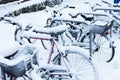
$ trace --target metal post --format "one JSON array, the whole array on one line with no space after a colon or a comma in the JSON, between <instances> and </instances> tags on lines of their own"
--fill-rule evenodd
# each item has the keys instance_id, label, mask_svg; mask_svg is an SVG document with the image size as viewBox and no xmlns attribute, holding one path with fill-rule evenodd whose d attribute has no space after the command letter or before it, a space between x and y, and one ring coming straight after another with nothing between
<instances>
[{"instance_id":1,"label":"metal post","mask_svg":"<svg viewBox=\"0 0 120 80\"><path fill-rule=\"evenodd\" d=\"M90 59L92 57L93 51L93 33L90 32L90 51L89 49L90 53Z\"/></svg>"}]
</instances>

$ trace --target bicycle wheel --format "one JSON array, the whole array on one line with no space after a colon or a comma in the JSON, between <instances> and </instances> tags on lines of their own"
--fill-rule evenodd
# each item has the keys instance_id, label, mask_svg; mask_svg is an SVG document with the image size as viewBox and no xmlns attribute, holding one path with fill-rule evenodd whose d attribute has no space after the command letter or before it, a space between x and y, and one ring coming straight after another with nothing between
<instances>
[{"instance_id":1,"label":"bicycle wheel","mask_svg":"<svg viewBox=\"0 0 120 80\"><path fill-rule=\"evenodd\" d=\"M98 35L96 35L94 41L96 45L96 47L94 51L94 53L99 55L100 58L103 58L101 59L107 62L110 62L113 58L115 54L115 47L111 46L111 45L108 39L107 40L104 36Z\"/></svg>"},{"instance_id":2,"label":"bicycle wheel","mask_svg":"<svg viewBox=\"0 0 120 80\"><path fill-rule=\"evenodd\" d=\"M62 60L63 55L62 58L60 54L58 54L53 60L54 64L59 65L67 66L66 65L66 64L70 64L66 67L68 68L68 73L70 73L69 76L60 75L59 77L61 78L59 79L60 78L56 79L57 80L97 80L97 75L96 70L93 63L84 55L75 51L67 50L66 49L66 54L65 52L64 59L68 62L66 63L65 64L63 58Z\"/></svg>"},{"instance_id":3,"label":"bicycle wheel","mask_svg":"<svg viewBox=\"0 0 120 80\"><path fill-rule=\"evenodd\" d=\"M93 44L94 42L93 49L95 50L93 50L96 55L99 55L99 58L102 58L103 61L109 62L113 59L115 52L115 47L112 47L110 44L109 39L108 41L105 37L98 34L95 34L93 40ZM81 41L81 42L90 43L90 33L85 34L82 38Z\"/></svg>"}]
</instances>

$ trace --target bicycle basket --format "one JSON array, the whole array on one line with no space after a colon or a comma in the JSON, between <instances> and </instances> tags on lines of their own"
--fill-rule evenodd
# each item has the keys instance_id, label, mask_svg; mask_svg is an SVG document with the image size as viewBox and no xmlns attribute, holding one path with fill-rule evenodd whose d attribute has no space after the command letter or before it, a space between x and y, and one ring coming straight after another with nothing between
<instances>
[{"instance_id":1,"label":"bicycle basket","mask_svg":"<svg viewBox=\"0 0 120 80\"><path fill-rule=\"evenodd\" d=\"M90 32L94 33L95 34L101 34L101 35L105 33L106 31L112 27L113 23L113 21L109 22L110 23L106 22L100 21L96 21L94 22L89 26L90 28Z\"/></svg>"},{"instance_id":2,"label":"bicycle basket","mask_svg":"<svg viewBox=\"0 0 120 80\"><path fill-rule=\"evenodd\" d=\"M15 77L21 77L26 71L25 65L24 61L19 62L18 64L11 66L4 64L4 66L1 66L5 73L6 73Z\"/></svg>"},{"instance_id":3,"label":"bicycle basket","mask_svg":"<svg viewBox=\"0 0 120 80\"><path fill-rule=\"evenodd\" d=\"M11 60L9 60L5 58L4 60L6 61L10 61L10 63L9 64L5 62L0 62L0 64L1 68L5 71L4 72L15 77L20 77L24 75L27 69L28 71L31 67L31 55L35 49L31 47L27 46L24 47L18 51L18 53L13 57L16 57ZM34 64L37 64L36 57L37 56L33 56L32 59Z\"/></svg>"}]
</instances>

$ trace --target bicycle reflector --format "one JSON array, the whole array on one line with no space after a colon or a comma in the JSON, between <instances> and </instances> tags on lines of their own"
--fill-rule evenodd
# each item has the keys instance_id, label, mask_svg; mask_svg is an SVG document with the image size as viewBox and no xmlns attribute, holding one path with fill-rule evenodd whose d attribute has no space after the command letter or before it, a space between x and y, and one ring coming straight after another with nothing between
<instances>
[{"instance_id":1,"label":"bicycle reflector","mask_svg":"<svg viewBox=\"0 0 120 80\"><path fill-rule=\"evenodd\" d=\"M107 35L111 33L110 32L107 31L103 34Z\"/></svg>"}]
</instances>

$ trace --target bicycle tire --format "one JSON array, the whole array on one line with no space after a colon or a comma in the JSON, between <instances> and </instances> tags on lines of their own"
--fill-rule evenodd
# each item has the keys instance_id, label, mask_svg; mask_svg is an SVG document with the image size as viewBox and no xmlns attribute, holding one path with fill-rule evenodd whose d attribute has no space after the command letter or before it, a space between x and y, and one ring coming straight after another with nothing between
<instances>
[{"instance_id":1,"label":"bicycle tire","mask_svg":"<svg viewBox=\"0 0 120 80\"><path fill-rule=\"evenodd\" d=\"M104 36L96 35L96 39L98 37L100 39L97 39L93 40L97 43L99 44L97 45L101 45L99 50L94 52L96 53L94 54L100 54L102 56L99 56L103 58L103 61L110 62L111 62L114 57L115 53L115 47L111 46L110 43ZM100 41L100 42L99 43L99 41Z\"/></svg>"},{"instance_id":2,"label":"bicycle tire","mask_svg":"<svg viewBox=\"0 0 120 80\"><path fill-rule=\"evenodd\" d=\"M84 55L78 52L70 50L65 50L65 52L66 52L64 57L68 62L70 65L70 70L69 68L70 72L70 73L74 74L72 75L71 74L71 77L67 79L67 80L98 80L97 73L95 66L92 61L88 60L90 59L88 58ZM59 54L53 59L53 63L57 65L61 65L65 66L63 60L61 59L61 55ZM57 80L66 80L66 79L54 79ZM73 69L73 72L71 72L72 71ZM73 75L75 75L74 77Z\"/></svg>"},{"instance_id":3,"label":"bicycle tire","mask_svg":"<svg viewBox=\"0 0 120 80\"><path fill-rule=\"evenodd\" d=\"M10 76L6 75L4 80L33 80L35 79L31 79L31 77L24 75L20 77L16 77L9 75Z\"/></svg>"},{"instance_id":4,"label":"bicycle tire","mask_svg":"<svg viewBox=\"0 0 120 80\"><path fill-rule=\"evenodd\" d=\"M101 57L103 57L103 59L104 61L109 62L112 61L113 58L114 58L114 55L115 55L115 47L112 47L112 46L110 47L109 41L104 36L101 36L101 35L97 34L94 35L93 41L95 44L99 44L102 43L103 45L100 46L99 50L96 50L94 51L95 54L101 54ZM87 33L82 37L80 42L86 42L86 43L89 43L89 41L90 39L89 38L90 38L90 32ZM102 42L102 39L107 41ZM105 55L105 53L110 53ZM87 39L88 41L85 41ZM104 52L104 51L107 51L107 52ZM104 47L106 47L105 49ZM109 50L110 52L108 52ZM98 38L98 37L100 37ZM99 42L99 41L101 41ZM105 43L107 43L105 44ZM98 35L99 35L99 36ZM98 37L97 36L98 36ZM99 39L99 40L98 39ZM101 40L100 39L101 39ZM106 46L107 46L107 47ZM103 47L103 48L102 47ZM103 53L104 53L104 54ZM103 56L104 55L104 56Z\"/></svg>"}]
</instances>

